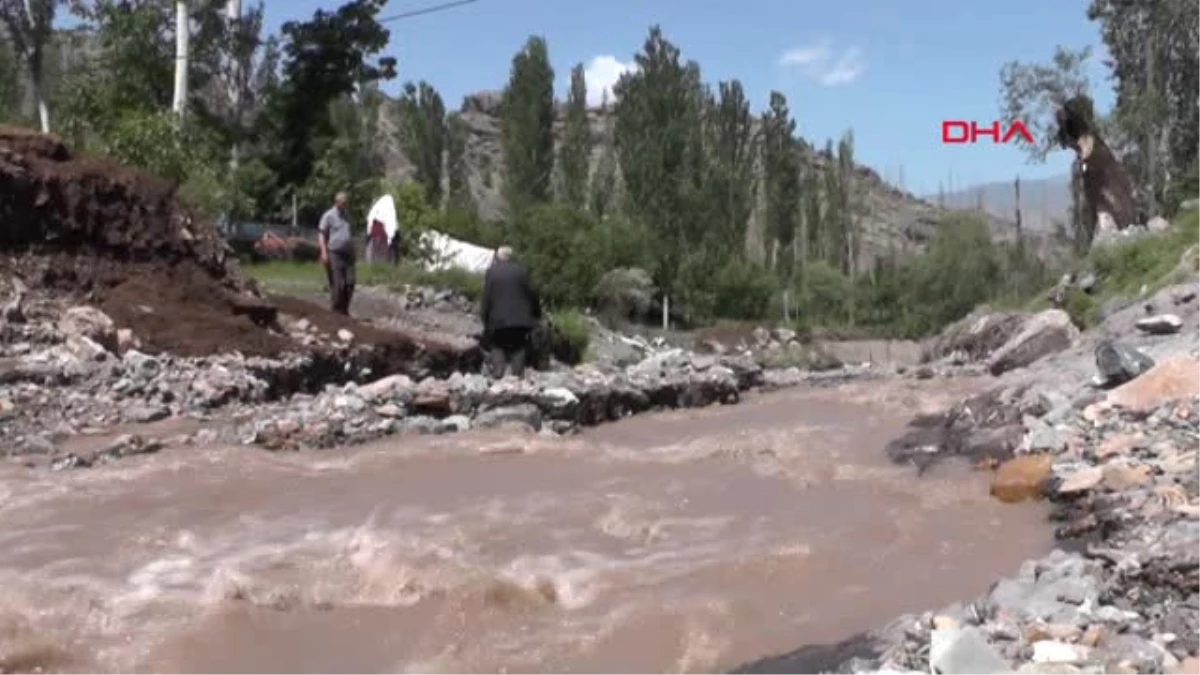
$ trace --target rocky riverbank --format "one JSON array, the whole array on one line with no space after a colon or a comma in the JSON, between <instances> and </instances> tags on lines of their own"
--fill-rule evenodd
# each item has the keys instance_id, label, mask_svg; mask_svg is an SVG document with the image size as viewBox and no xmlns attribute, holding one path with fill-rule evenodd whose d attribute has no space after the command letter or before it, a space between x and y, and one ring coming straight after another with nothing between
<instances>
[{"instance_id":1,"label":"rocky riverbank","mask_svg":"<svg viewBox=\"0 0 1200 675\"><path fill-rule=\"evenodd\" d=\"M947 457L963 458L992 473L992 496L1007 501L1043 498L1052 500L1058 549L1041 559L1029 561L979 597L936 610L904 616L881 629L833 645L811 646L742 666L738 672L845 672L1194 673L1200 669L1200 526L1200 371L1196 282L1168 288L1111 312L1101 327L1079 335L1053 317L1036 320L1012 314L972 316L931 344L935 362L974 361L1000 374L995 387L937 416L914 419L912 431L886 448L893 460L913 465L919 475Z\"/></svg>"},{"instance_id":2,"label":"rocky riverbank","mask_svg":"<svg viewBox=\"0 0 1200 675\"><path fill-rule=\"evenodd\" d=\"M447 376L431 368L381 375L377 344L361 344L347 328L330 335L309 319L283 319L296 341L313 349L272 358L234 353L200 358L141 351L136 338L120 331L102 311L88 305L52 310L47 299L22 299L21 316L0 322L0 434L11 441L2 452L36 466L74 468L178 444L251 444L274 450L318 449L359 443L394 434L440 434L480 427L509 427L558 434L651 410L736 402L745 392L888 375L880 370L854 369L815 374L797 369L767 370L746 355L713 356L639 343L643 355L630 366L609 361L531 373L524 379L495 380L477 372L456 370ZM117 432L117 438L84 454L71 449L71 438ZM186 429L150 439L147 424L187 422Z\"/></svg>"}]
</instances>

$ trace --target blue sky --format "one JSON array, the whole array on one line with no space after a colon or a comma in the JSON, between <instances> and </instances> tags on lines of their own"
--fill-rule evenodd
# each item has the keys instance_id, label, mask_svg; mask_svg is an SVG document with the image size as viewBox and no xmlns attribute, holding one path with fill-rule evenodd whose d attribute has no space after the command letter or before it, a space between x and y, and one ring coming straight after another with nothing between
<instances>
[{"instance_id":1,"label":"blue sky","mask_svg":"<svg viewBox=\"0 0 1200 675\"><path fill-rule=\"evenodd\" d=\"M895 182L903 171L905 189L918 193L935 193L940 182L961 186L1021 177L1031 179L1067 172L1071 154L1057 151L1044 165L1029 165L1016 147L989 144L944 146L939 138L942 118L990 121L998 117L998 72L1007 60L1047 61L1058 44L1074 48L1093 44L1097 107L1107 109L1113 101L1097 25L1086 19L1087 0L1005 0L1001 2L950 0L711 0L479 0L473 4L391 23L392 38L388 53L399 60L399 78L387 88L394 91L405 80L427 79L441 92L449 108L456 108L464 93L503 87L512 56L532 33L547 38L561 96L571 67L580 61L587 65L592 92L611 83L640 48L650 25L657 23L688 59L699 61L706 81L740 78L756 108L764 107L772 88L786 93L801 135L820 144L850 128L855 132L857 158ZM268 28L273 31L286 20L307 18L317 8L336 8L337 0L267 0ZM390 0L384 16L437 4L440 0Z\"/></svg>"}]
</instances>

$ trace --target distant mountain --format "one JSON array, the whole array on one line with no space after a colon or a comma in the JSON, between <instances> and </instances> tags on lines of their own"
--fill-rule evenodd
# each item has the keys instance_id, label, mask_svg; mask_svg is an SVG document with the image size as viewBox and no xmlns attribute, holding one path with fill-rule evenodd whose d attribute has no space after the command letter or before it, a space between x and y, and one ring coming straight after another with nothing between
<instances>
[{"instance_id":1,"label":"distant mountain","mask_svg":"<svg viewBox=\"0 0 1200 675\"><path fill-rule=\"evenodd\" d=\"M1022 180L1020 184L1021 212L1023 229L1030 232L1053 233L1056 223L1067 224L1070 210L1070 175L1064 174L1036 180ZM1015 220L1015 195L1013 182L993 182L970 187L940 196L936 194L926 195L925 199L935 203L942 201L947 208L966 209L976 209L982 204L983 210L992 215L1011 221Z\"/></svg>"}]
</instances>

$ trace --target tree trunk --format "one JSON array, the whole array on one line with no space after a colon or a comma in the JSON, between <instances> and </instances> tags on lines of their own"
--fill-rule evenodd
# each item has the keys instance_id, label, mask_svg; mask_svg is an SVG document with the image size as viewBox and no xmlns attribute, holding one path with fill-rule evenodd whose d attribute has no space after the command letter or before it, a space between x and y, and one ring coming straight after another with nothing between
<instances>
[{"instance_id":1,"label":"tree trunk","mask_svg":"<svg viewBox=\"0 0 1200 675\"><path fill-rule=\"evenodd\" d=\"M27 48L27 65L29 70L33 96L37 109L41 131L45 133L50 133L50 118L45 93L43 70L44 43L49 31L43 26L38 25L33 5L33 0L24 0L24 6L28 35L26 44Z\"/></svg>"},{"instance_id":2,"label":"tree trunk","mask_svg":"<svg viewBox=\"0 0 1200 675\"><path fill-rule=\"evenodd\" d=\"M48 134L51 132L50 114L44 92L44 84L40 65L35 68L31 68L31 73L32 93L36 102L37 109L40 127L42 132Z\"/></svg>"}]
</instances>

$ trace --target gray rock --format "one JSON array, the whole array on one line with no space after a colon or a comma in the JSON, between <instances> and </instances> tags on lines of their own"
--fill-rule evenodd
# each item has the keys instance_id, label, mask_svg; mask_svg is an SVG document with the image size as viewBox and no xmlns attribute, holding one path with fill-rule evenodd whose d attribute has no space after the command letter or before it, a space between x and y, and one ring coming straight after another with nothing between
<instances>
[{"instance_id":1,"label":"gray rock","mask_svg":"<svg viewBox=\"0 0 1200 675\"><path fill-rule=\"evenodd\" d=\"M475 426L481 428L492 428L512 425L525 426L537 431L542 427L542 414L540 409L532 404L520 404L499 408L495 408L481 412L475 417Z\"/></svg>"},{"instance_id":2,"label":"gray rock","mask_svg":"<svg viewBox=\"0 0 1200 675\"><path fill-rule=\"evenodd\" d=\"M995 376L1014 369L1026 366L1048 355L1068 348L1079 335L1078 329L1074 326L1066 312L1052 308L1030 318L1019 333L1010 339L995 352L989 360L989 371Z\"/></svg>"},{"instance_id":3,"label":"gray rock","mask_svg":"<svg viewBox=\"0 0 1200 675\"><path fill-rule=\"evenodd\" d=\"M1178 305L1182 305L1187 304L1196 299L1197 295L1197 287L1193 284L1188 285L1182 285L1173 289L1170 293L1173 304Z\"/></svg>"},{"instance_id":4,"label":"gray rock","mask_svg":"<svg viewBox=\"0 0 1200 675\"><path fill-rule=\"evenodd\" d=\"M108 351L98 343L89 337L82 335L68 335L65 342L66 349L76 358L85 361L104 361L108 356Z\"/></svg>"},{"instance_id":5,"label":"gray rock","mask_svg":"<svg viewBox=\"0 0 1200 675\"><path fill-rule=\"evenodd\" d=\"M124 417L131 422L140 423L148 423L158 421L170 417L171 412L168 406L157 404L139 404L126 409Z\"/></svg>"},{"instance_id":6,"label":"gray rock","mask_svg":"<svg viewBox=\"0 0 1200 675\"><path fill-rule=\"evenodd\" d=\"M437 434L442 428L442 422L432 417L422 415L408 418L398 422L398 429L400 433L422 435Z\"/></svg>"},{"instance_id":7,"label":"gray rock","mask_svg":"<svg viewBox=\"0 0 1200 675\"><path fill-rule=\"evenodd\" d=\"M1046 663L1031 662L1021 665L1016 671L1017 675L1074 675L1086 672L1092 672L1099 673L1102 671L1085 671L1074 665L1063 663Z\"/></svg>"},{"instance_id":8,"label":"gray rock","mask_svg":"<svg viewBox=\"0 0 1200 675\"><path fill-rule=\"evenodd\" d=\"M410 389L413 385L412 380L403 374L394 374L357 387L359 395L368 400L378 400L391 397L396 391Z\"/></svg>"},{"instance_id":9,"label":"gray rock","mask_svg":"<svg viewBox=\"0 0 1200 675\"><path fill-rule=\"evenodd\" d=\"M472 425L471 419L464 415L458 415L452 415L442 420L439 431L442 433L454 433L468 431Z\"/></svg>"},{"instance_id":10,"label":"gray rock","mask_svg":"<svg viewBox=\"0 0 1200 675\"><path fill-rule=\"evenodd\" d=\"M536 404L552 418L557 419L567 419L572 418L579 403L578 397L570 390L564 387L552 387L540 391L535 398Z\"/></svg>"},{"instance_id":11,"label":"gray rock","mask_svg":"<svg viewBox=\"0 0 1200 675\"><path fill-rule=\"evenodd\" d=\"M1106 640L1104 647L1111 661L1122 662L1128 662L1141 672L1148 672L1152 673L1163 672L1163 660L1167 653L1164 649L1139 636L1128 633L1122 633Z\"/></svg>"},{"instance_id":12,"label":"gray rock","mask_svg":"<svg viewBox=\"0 0 1200 675\"><path fill-rule=\"evenodd\" d=\"M1081 290L1086 293L1090 293L1094 289L1098 282L1097 277L1093 272L1087 272L1079 279L1076 285Z\"/></svg>"},{"instance_id":13,"label":"gray rock","mask_svg":"<svg viewBox=\"0 0 1200 675\"><path fill-rule=\"evenodd\" d=\"M395 419L404 417L404 408L392 403L387 403L380 406L375 409L376 414L382 417Z\"/></svg>"},{"instance_id":14,"label":"gray rock","mask_svg":"<svg viewBox=\"0 0 1200 675\"><path fill-rule=\"evenodd\" d=\"M1177 315L1167 313L1141 319L1135 323L1136 328L1146 333L1153 335L1166 335L1176 333L1180 331L1183 325L1182 319Z\"/></svg>"},{"instance_id":15,"label":"gray rock","mask_svg":"<svg viewBox=\"0 0 1200 675\"><path fill-rule=\"evenodd\" d=\"M116 352L118 347L116 328L111 318L98 309L88 306L74 306L65 311L58 324L59 330L67 336L75 335L91 339L109 351Z\"/></svg>"},{"instance_id":16,"label":"gray rock","mask_svg":"<svg viewBox=\"0 0 1200 675\"><path fill-rule=\"evenodd\" d=\"M1073 623L1079 619L1081 606L1099 596L1097 581L1090 577L1071 577L1055 578L1048 576L1033 582L1011 579L1005 579L998 582L989 595L989 602L995 608L1027 620L1047 620L1057 623Z\"/></svg>"},{"instance_id":17,"label":"gray rock","mask_svg":"<svg viewBox=\"0 0 1200 675\"><path fill-rule=\"evenodd\" d=\"M1029 452L1052 452L1056 453L1065 449L1070 435L1068 431L1059 429L1042 420L1027 416L1023 421L1026 432L1022 442L1022 450Z\"/></svg>"},{"instance_id":18,"label":"gray rock","mask_svg":"<svg viewBox=\"0 0 1200 675\"><path fill-rule=\"evenodd\" d=\"M1075 664L1085 662L1089 655L1089 649L1081 645L1076 645L1050 640L1041 640L1033 644L1033 662L1040 664Z\"/></svg>"},{"instance_id":19,"label":"gray rock","mask_svg":"<svg viewBox=\"0 0 1200 675\"><path fill-rule=\"evenodd\" d=\"M41 434L33 434L26 437L21 443L16 446L15 451L9 451L13 454L18 456L27 455L41 455L52 454L57 451L57 445Z\"/></svg>"},{"instance_id":20,"label":"gray rock","mask_svg":"<svg viewBox=\"0 0 1200 675\"><path fill-rule=\"evenodd\" d=\"M930 665L937 673L952 673L965 675L1011 673L1009 665L988 642L986 638L973 627L936 630L932 633L930 651Z\"/></svg>"},{"instance_id":21,"label":"gray rock","mask_svg":"<svg viewBox=\"0 0 1200 675\"><path fill-rule=\"evenodd\" d=\"M1125 343L1111 340L1104 340L1097 345L1094 351L1096 366L1103 381L1110 385L1117 385L1132 379L1153 367L1155 363L1153 359L1135 348Z\"/></svg>"},{"instance_id":22,"label":"gray rock","mask_svg":"<svg viewBox=\"0 0 1200 675\"><path fill-rule=\"evenodd\" d=\"M1168 231L1170 228L1170 222L1162 216L1155 216L1147 222L1146 227L1149 232L1156 233L1160 233Z\"/></svg>"}]
</instances>

